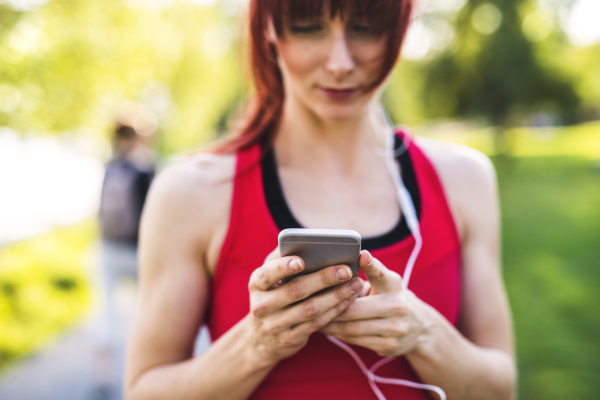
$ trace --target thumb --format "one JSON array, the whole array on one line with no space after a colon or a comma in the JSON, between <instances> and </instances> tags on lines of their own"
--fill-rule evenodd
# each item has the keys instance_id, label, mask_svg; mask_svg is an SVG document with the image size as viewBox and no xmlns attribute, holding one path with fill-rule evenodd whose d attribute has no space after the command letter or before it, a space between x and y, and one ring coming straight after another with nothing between
<instances>
[{"instance_id":1,"label":"thumb","mask_svg":"<svg viewBox=\"0 0 600 400\"><path fill-rule=\"evenodd\" d=\"M384 293L398 290L402 288L402 279L399 274L386 268L382 263L371 255L366 249L360 252L359 265L371 285L373 291L377 293Z\"/></svg>"}]
</instances>

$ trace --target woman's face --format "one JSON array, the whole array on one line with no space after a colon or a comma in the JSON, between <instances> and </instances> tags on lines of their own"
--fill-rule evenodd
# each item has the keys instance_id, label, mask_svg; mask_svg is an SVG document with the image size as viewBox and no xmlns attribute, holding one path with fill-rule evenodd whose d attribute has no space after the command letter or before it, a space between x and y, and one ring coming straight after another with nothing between
<instances>
[{"instance_id":1,"label":"woman's face","mask_svg":"<svg viewBox=\"0 0 600 400\"><path fill-rule=\"evenodd\" d=\"M269 32L269 39L276 47L279 65L284 80L285 101L303 106L323 121L340 121L352 119L366 111L369 102L375 94L375 90L365 91L370 85L380 77L387 41L386 35L377 34L372 22L357 17L349 16L343 20L338 16L331 20L327 14L317 18L286 23L281 37L277 37L271 24Z\"/></svg>"}]
</instances>

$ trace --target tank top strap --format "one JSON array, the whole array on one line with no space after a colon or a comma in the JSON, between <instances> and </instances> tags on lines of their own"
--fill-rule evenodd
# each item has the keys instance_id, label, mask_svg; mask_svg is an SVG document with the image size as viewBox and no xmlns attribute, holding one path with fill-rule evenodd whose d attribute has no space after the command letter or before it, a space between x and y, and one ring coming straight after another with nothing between
<instances>
[{"instance_id":1,"label":"tank top strap","mask_svg":"<svg viewBox=\"0 0 600 400\"><path fill-rule=\"evenodd\" d=\"M410 138L405 137L410 134L405 130L399 130L399 134L404 135L404 143L407 143L407 148L416 172L416 178L418 182L419 192L423 206L423 213L420 217L421 227L425 229L427 234L434 234L434 243L436 236L441 239L448 251L453 251L460 246L460 241L455 221L450 208L448 198L436 168L421 147Z\"/></svg>"},{"instance_id":2,"label":"tank top strap","mask_svg":"<svg viewBox=\"0 0 600 400\"><path fill-rule=\"evenodd\" d=\"M423 241L423 247L416 262L411 281L411 290L439 311L453 324L457 324L461 295L461 274L460 270L462 262L461 244L454 218L450 209L447 195L434 165L421 147L415 141L405 136L405 142L408 143L407 150L415 169L419 192L422 204L422 211L419 217L419 224ZM445 282L442 289L434 283L438 278ZM398 134L409 135L404 129Z\"/></svg>"}]
</instances>

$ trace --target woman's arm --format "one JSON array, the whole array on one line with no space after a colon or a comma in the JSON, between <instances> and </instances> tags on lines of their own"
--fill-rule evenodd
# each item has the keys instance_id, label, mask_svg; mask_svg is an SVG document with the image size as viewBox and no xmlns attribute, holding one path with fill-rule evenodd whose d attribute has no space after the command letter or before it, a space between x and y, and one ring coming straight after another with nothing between
<instances>
[{"instance_id":1,"label":"woman's arm","mask_svg":"<svg viewBox=\"0 0 600 400\"><path fill-rule=\"evenodd\" d=\"M243 398L268 371L268 366L260 364L240 338L242 326L237 327L217 341L202 357L191 358L196 335L203 320L208 298L209 280L205 254L209 247L208 234L220 226L210 216L218 215L227 219L231 188L227 187L232 175L199 165L197 171L188 163L168 168L158 177L149 194L141 225L139 255L140 290L138 307L128 348L125 384L125 393L127 399L182 398L196 398L205 391L211 391L230 381L239 393L232 393L232 398ZM214 379L214 371L226 371L227 379ZM210 203L206 191L223 201ZM220 175L222 183L217 179L198 176L203 175ZM228 161L223 159L216 162L225 165ZM229 167L232 172L234 167L229 159Z\"/></svg>"},{"instance_id":2,"label":"woman's arm","mask_svg":"<svg viewBox=\"0 0 600 400\"><path fill-rule=\"evenodd\" d=\"M427 152L439 171L461 235L463 263L462 269L463 297L459 331L434 309L420 300L411 292L402 288L400 276L386 268L365 252L361 257L361 267L369 279L371 287L369 295L359 299L333 322L322 330L348 342L370 348L384 355L405 355L424 382L441 387L450 399L468 400L473 399L513 399L516 373L513 357L511 322L500 271L499 252L499 217L495 175L489 160L476 153L450 148L437 149L433 143L433 149Z\"/></svg>"},{"instance_id":3,"label":"woman's arm","mask_svg":"<svg viewBox=\"0 0 600 400\"><path fill-rule=\"evenodd\" d=\"M195 337L203 320L209 293L209 267L212 257L211 242L223 224L227 225L232 178L213 170L182 165L170 168L158 177L150 192L142 223L140 242L140 299L128 349L125 384L126 399L242 399L248 397L273 367L282 359L292 355L305 345L310 334L322 327L346 308L364 285L358 278L353 279L347 266L330 267L319 272L299 277L284 285L273 287L279 280L303 270L303 262L296 257L279 258L274 254L255 270L249 283L250 313L215 342L200 357L192 358ZM321 294L307 298L317 292Z\"/></svg>"}]
</instances>

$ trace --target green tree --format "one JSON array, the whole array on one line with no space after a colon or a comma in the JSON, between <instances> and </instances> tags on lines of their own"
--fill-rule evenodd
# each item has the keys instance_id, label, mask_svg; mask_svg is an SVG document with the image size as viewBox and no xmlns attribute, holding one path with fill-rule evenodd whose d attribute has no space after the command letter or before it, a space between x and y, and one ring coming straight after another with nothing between
<instances>
[{"instance_id":1,"label":"green tree","mask_svg":"<svg viewBox=\"0 0 600 400\"><path fill-rule=\"evenodd\" d=\"M151 2L132 0L50 0L35 10L25 11L12 9L6 4L0 4L0 124L23 134L54 135L83 132L101 137L106 135L120 103L126 101L142 102L154 110L159 119L159 144L161 152L169 154L191 149L209 140L224 117L240 100L243 90L243 76L240 70L237 47L238 19L224 8L228 5L220 2L211 7L200 7L189 1L177 1L165 9L151 7Z\"/></svg>"},{"instance_id":2,"label":"green tree","mask_svg":"<svg viewBox=\"0 0 600 400\"><path fill-rule=\"evenodd\" d=\"M556 26L547 26L548 32L536 35L536 21L531 19L525 22L527 16L542 13L536 2L529 0L469 0L456 17L456 35L454 47L424 66L425 82L422 93L424 104L432 117L464 117L469 118L483 116L502 131L505 127L526 122L523 117L538 112L545 112L556 116L560 122L568 123L574 121L580 100L570 79L551 62L552 58L544 58L549 46L556 54L567 45ZM556 23L550 19L544 23L551 25ZM542 52L542 46L546 46L546 53Z\"/></svg>"}]
</instances>

